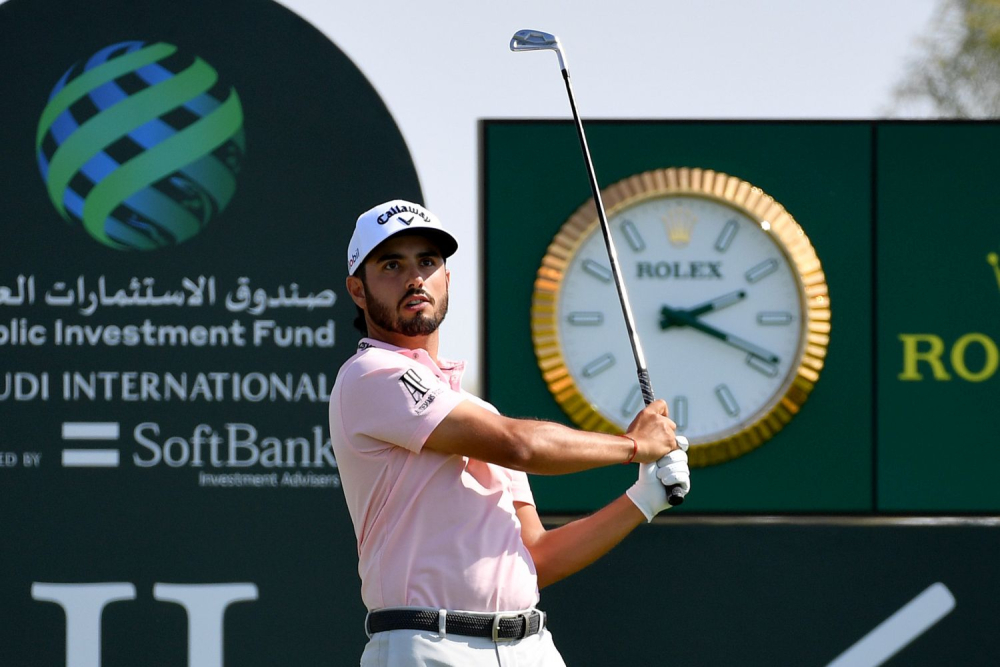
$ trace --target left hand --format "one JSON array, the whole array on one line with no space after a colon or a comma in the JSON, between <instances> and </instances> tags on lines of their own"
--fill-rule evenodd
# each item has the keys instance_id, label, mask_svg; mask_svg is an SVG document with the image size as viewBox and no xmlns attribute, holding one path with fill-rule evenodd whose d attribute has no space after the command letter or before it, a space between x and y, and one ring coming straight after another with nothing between
<instances>
[{"instance_id":1,"label":"left hand","mask_svg":"<svg viewBox=\"0 0 1000 667\"><path fill-rule=\"evenodd\" d=\"M667 498L666 487L678 483L686 494L690 489L690 474L687 455L688 441L682 436L677 436L677 442L680 448L671 452L654 463L641 464L637 481L625 492L650 523L656 514L670 507Z\"/></svg>"}]
</instances>

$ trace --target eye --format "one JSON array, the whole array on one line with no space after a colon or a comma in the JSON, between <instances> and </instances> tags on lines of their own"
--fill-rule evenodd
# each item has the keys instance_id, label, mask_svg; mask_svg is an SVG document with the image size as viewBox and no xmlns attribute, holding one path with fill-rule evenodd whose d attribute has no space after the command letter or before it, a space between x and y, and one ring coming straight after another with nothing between
<instances>
[{"instance_id":1,"label":"eye","mask_svg":"<svg viewBox=\"0 0 1000 667\"><path fill-rule=\"evenodd\" d=\"M394 260L390 260L384 264L383 269L391 271L397 269L399 265L398 261Z\"/></svg>"}]
</instances>

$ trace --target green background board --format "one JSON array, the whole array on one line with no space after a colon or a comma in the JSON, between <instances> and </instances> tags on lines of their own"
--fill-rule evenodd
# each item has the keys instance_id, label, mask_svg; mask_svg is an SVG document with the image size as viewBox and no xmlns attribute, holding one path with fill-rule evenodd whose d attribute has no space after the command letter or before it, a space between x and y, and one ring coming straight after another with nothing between
<instances>
[{"instance_id":1,"label":"green background board","mask_svg":"<svg viewBox=\"0 0 1000 667\"><path fill-rule=\"evenodd\" d=\"M569 579L542 590L540 607L550 615L549 627L567 665L651 665L724 666L826 665L933 584L942 583L954 597L954 608L883 664L888 666L961 665L965 667L995 665L1000 655L1000 636L994 631L1000 604L995 593L1000 581L994 562L1000 540L995 522L979 519L979 525L892 525L882 522L798 522L770 525L723 522L714 526L672 513L667 522L638 529L606 557Z\"/></svg>"},{"instance_id":2,"label":"green background board","mask_svg":"<svg viewBox=\"0 0 1000 667\"><path fill-rule=\"evenodd\" d=\"M395 196L421 201L420 183L402 136L375 90L354 64L316 28L271 0L179 0L175 2L14 0L0 5L0 228L0 286L17 290L18 275L34 280L36 299L22 305L0 304L0 328L21 320L48 331L45 345L0 344L0 490L4 513L0 541L0 665L66 666L66 615L60 605L32 598L33 583L85 585L108 581L135 585L136 599L109 604L102 615L102 666L184 665L213 660L215 646L189 643L185 609L153 598L155 583L202 585L253 584L259 599L231 605L225 612L224 665L355 665L365 640L357 572L357 548L342 490L334 487L212 487L200 484L200 473L323 473L339 481L336 467L320 457L280 468L177 465L137 466L133 458L150 459L150 451L133 437L139 423L158 424L161 444L172 436L175 461L197 425L205 424L224 434L226 424L250 424L263 436L297 437L315 427L328 438L328 395L340 364L355 351L354 305L343 293L344 255L357 211ZM201 233L182 244L147 252L123 252L106 247L63 221L48 198L33 148L36 128L50 91L66 70L109 45L126 40L164 41L210 64L241 97L248 150L232 201ZM62 373L98 373L195 374L199 372L326 375L327 385L313 400L239 400L228 383L208 400L132 400L116 389L91 399L66 400ZM55 345L54 321L87 326L155 324L194 327L240 322L248 328L265 318L285 327L335 325L336 345L283 347L267 342L259 346ZM201 276L211 276L218 286L217 302L196 307L102 306L89 316L75 306L51 305L42 298L59 280L75 291L81 278L92 295L103 277L110 292L129 289L130 278L154 278L156 295ZM225 303L242 276L271 296L295 283L304 294L331 288L341 296L331 308L269 308L255 315ZM71 468L60 463L62 450L89 446L114 447L122 456L118 467ZM112 442L63 442L62 423L108 421L120 425L121 437ZM9 394L8 372L50 377L50 397L21 400ZM27 452L40 455L38 466L20 465Z\"/></svg>"},{"instance_id":3,"label":"green background board","mask_svg":"<svg viewBox=\"0 0 1000 667\"><path fill-rule=\"evenodd\" d=\"M1000 486L997 482L1000 452L996 420L1000 398L1000 373L974 383L955 372L951 359L952 347L964 334L983 333L996 345L1000 338L1000 284L986 258L989 252L1000 252L1000 190L997 186L997 151L1000 146L1000 124L895 123L878 127L878 264L879 361L878 496L880 508L887 511L924 511L972 512L1000 510ZM936 381L928 363L917 366L923 380L902 381L903 349L899 334L937 335L943 343L942 364L951 380ZM966 364L973 374L983 369L985 361L982 344L967 347Z\"/></svg>"},{"instance_id":4,"label":"green background board","mask_svg":"<svg viewBox=\"0 0 1000 667\"><path fill-rule=\"evenodd\" d=\"M871 512L874 508L872 477L872 267L872 127L869 123L587 121L587 138L602 188L638 172L665 167L700 167L737 176L760 188L783 204L809 235L827 274L833 315L833 335L821 380L800 414L779 434L761 447L731 462L695 470L696 492L678 511L711 512ZM485 290L485 387L488 398L506 415L535 417L570 423L545 386L537 367L530 334L530 306L536 270L557 230L591 195L576 133L569 121L486 121L482 124ZM544 512L588 511L609 502L634 480L635 468L622 466L557 478L533 477L532 484L538 506ZM668 392L669 378L652 378L654 390Z\"/></svg>"}]
</instances>

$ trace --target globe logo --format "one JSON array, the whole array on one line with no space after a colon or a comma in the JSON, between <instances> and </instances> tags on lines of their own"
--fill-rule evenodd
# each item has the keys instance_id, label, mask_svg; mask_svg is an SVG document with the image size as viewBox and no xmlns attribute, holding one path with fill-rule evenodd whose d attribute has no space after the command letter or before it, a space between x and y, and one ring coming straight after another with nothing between
<instances>
[{"instance_id":1,"label":"globe logo","mask_svg":"<svg viewBox=\"0 0 1000 667\"><path fill-rule=\"evenodd\" d=\"M217 71L202 59L182 54L172 44L129 41L106 46L85 61L74 64L55 85L39 120L36 137L36 158L51 201L58 213L71 225L81 225L96 241L118 250L148 250L179 244L198 234L231 201L245 153L242 106L234 88L221 84Z\"/></svg>"}]
</instances>

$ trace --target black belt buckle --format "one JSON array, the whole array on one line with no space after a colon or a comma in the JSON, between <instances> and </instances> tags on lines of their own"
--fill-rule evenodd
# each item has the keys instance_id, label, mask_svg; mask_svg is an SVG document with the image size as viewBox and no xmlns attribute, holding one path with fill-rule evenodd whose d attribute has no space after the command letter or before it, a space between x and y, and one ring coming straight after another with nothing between
<instances>
[{"instance_id":1,"label":"black belt buckle","mask_svg":"<svg viewBox=\"0 0 1000 667\"><path fill-rule=\"evenodd\" d=\"M518 613L508 614L498 613L494 615L492 626L492 640L495 642L508 641L516 641L527 637L530 627L530 622L529 622L531 611L527 611ZM500 627L500 622L504 619L515 620L519 618L523 619L524 623L523 629L520 636L508 637L502 637L499 635Z\"/></svg>"}]
</instances>

